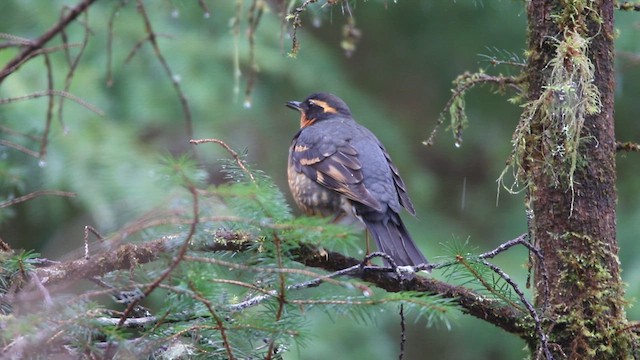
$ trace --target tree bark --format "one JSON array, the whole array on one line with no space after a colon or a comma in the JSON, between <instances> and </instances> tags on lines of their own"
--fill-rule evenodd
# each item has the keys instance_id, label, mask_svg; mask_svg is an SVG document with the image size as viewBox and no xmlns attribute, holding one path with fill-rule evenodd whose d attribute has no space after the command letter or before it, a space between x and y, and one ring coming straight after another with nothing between
<instances>
[{"instance_id":1,"label":"tree bark","mask_svg":"<svg viewBox=\"0 0 640 360\"><path fill-rule=\"evenodd\" d=\"M627 330L623 285L621 281L616 234L616 179L614 126L613 15L614 5L612 0L594 1L530 0L527 11L529 23L528 42L529 51L527 74L529 106L536 101L537 110L529 113L529 130L524 151L520 160L528 183L528 205L531 215L529 229L536 244L543 253L543 261L535 260L536 306L545 310L543 327L550 333L550 350L556 358L581 359L623 359L633 357L632 334ZM575 89L579 95L585 85L579 82L589 74L579 74L578 62L587 59L592 65L592 79L599 93L599 112L571 114L584 120L576 147L577 155L574 170L558 152L566 124L556 124L566 118L555 113L553 102L564 101L566 93L560 89L553 90L552 60L559 56L565 56L560 60L567 73L575 75ZM574 37L588 41L585 53L567 37ZM543 280L541 268L545 268L548 275L548 288ZM579 102L566 108L572 111L580 112ZM564 55L559 55L559 46L570 46Z\"/></svg>"}]
</instances>

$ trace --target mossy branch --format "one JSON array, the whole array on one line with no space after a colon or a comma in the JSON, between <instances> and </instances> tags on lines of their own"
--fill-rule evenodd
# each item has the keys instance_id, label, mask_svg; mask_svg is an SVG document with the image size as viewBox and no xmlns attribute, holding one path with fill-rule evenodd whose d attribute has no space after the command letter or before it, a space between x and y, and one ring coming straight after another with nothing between
<instances>
[{"instance_id":1,"label":"mossy branch","mask_svg":"<svg viewBox=\"0 0 640 360\"><path fill-rule=\"evenodd\" d=\"M479 294L465 287L452 285L429 277L415 276L408 279L390 275L386 270L378 271L372 268L367 268L362 270L352 271L348 275L365 281L389 292L402 292L409 291L434 294L453 299L466 313L491 323L507 331L524 337L531 336L530 329L521 322L525 315L517 309ZM88 260L82 259L63 262L36 269L35 273L44 285L48 287L55 285L59 286L70 285L82 279L88 279L118 270L128 270L132 267L153 261L166 254L174 251L183 243L170 238L165 238L140 244L124 244L114 250L92 257ZM290 252L293 259L307 266L334 272L350 268L361 268L362 261L337 252L329 251L307 244L301 244ZM219 235L227 237L229 241L213 241L205 245L207 251L246 251L250 249L249 243L235 241L241 235L228 232ZM34 292L30 292L25 290L21 296L38 295ZM203 245L199 245L201 250Z\"/></svg>"},{"instance_id":2,"label":"mossy branch","mask_svg":"<svg viewBox=\"0 0 640 360\"><path fill-rule=\"evenodd\" d=\"M504 92L509 87L519 95L523 92L522 84L523 82L521 78L508 76L492 76L481 71L476 73L472 73L466 72L455 79L453 83L456 86L452 90L452 95L449 100L445 105L439 116L437 123L427 140L423 141L423 144L429 146L433 145L435 137L440 126L444 123L447 112L450 116L450 127L454 135L456 148L462 145L462 133L468 123L464 98L466 91L476 86L487 84L497 86L500 92Z\"/></svg>"}]
</instances>

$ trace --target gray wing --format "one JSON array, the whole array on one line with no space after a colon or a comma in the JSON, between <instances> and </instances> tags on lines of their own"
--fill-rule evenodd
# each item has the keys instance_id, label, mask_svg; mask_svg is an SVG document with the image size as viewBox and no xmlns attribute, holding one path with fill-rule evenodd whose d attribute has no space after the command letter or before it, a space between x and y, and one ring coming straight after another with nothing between
<instances>
[{"instance_id":1,"label":"gray wing","mask_svg":"<svg viewBox=\"0 0 640 360\"><path fill-rule=\"evenodd\" d=\"M362 165L359 160L357 151L349 142L342 139L330 136L315 134L304 134L302 130L298 137L294 139L291 155L292 162L296 171L303 173L312 180L327 188L337 192L354 201L368 206L380 212L383 208L379 202L365 186L363 182Z\"/></svg>"}]
</instances>

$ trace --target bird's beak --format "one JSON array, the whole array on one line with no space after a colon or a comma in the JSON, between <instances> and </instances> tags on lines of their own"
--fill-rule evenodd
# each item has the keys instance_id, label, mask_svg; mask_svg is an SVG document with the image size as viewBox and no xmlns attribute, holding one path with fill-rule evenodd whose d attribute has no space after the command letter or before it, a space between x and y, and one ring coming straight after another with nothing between
<instances>
[{"instance_id":1,"label":"bird's beak","mask_svg":"<svg viewBox=\"0 0 640 360\"><path fill-rule=\"evenodd\" d=\"M303 103L296 101L290 101L285 104L285 105L290 108L296 110L301 111L302 109L301 104Z\"/></svg>"}]
</instances>

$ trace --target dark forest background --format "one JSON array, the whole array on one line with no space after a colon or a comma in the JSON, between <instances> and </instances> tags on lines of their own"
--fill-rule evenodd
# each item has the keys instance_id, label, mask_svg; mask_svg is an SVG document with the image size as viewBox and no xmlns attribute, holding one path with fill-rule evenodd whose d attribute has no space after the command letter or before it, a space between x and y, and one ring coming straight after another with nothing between
<instances>
[{"instance_id":1,"label":"dark forest background","mask_svg":"<svg viewBox=\"0 0 640 360\"><path fill-rule=\"evenodd\" d=\"M297 33L300 49L295 57L287 55L291 51L290 26L284 28L276 13L266 10L255 33L254 61L252 65L247 18L236 18L239 3L246 12L250 1L211 1L209 17L195 1L160 1L146 5L164 55L192 110L194 138L218 137L237 150L247 149L247 162L269 174L287 195L286 174L287 145L298 128L298 115L283 106L287 100L301 100L314 91L330 91L345 99L356 119L374 132L386 146L400 170L417 210L417 218L402 215L412 234L429 259L447 254L447 245L467 242L482 253L527 231L522 194L512 195L496 186L511 149L510 139L522 109L507 100L514 94L501 94L488 86L469 90L466 99L469 122L459 149L446 125L441 126L433 146L424 146L451 94L452 82L461 73L483 69L492 74L516 74L519 69L504 65L494 66L491 59L524 62L526 18L521 1L404 1L353 1L350 8L310 6ZM51 126L47 158L41 161L0 144L0 201L43 188L75 192L77 197L40 197L0 211L0 236L14 248L36 249L48 258L68 257L70 252L82 248L83 227L90 224L104 234L117 230L135 218L163 204L168 192L157 180L160 156L192 152L179 98L148 43L144 45L127 61L127 55L146 34L132 3L125 6L114 19L111 86L108 79L107 30L114 2L98 2L89 10L90 40L68 91L101 110L101 116L69 100L64 103L62 122L57 113ZM365 321L335 318L321 312L307 312L310 337L284 359L324 359L329 352L345 359L396 358L400 328L397 313L386 310ZM424 321L409 322L407 359L417 359L433 353L443 359L518 359L526 356L523 342L480 320L461 315L451 319L449 327L426 328ZM640 293L640 200L640 163L636 153L618 153L618 236L624 280L627 284L628 319L640 319L640 311L634 305ZM619 141L639 141L640 131L637 121L640 110L640 21L637 14L616 12L616 70L616 134ZM3 1L0 5L0 32L34 39L59 19L61 1ZM0 105L0 125L26 133L41 133L46 117L47 97ZM47 80L42 61L29 62L0 85L0 98L9 98L46 89ZM211 184L224 182L217 160L227 155L214 145L197 147L198 161L206 168ZM494 260L520 284L525 283L527 254L522 248ZM361 35L351 56L345 53L343 31L350 12ZM81 42L85 32L79 23L68 28L69 42ZM51 55L53 69L67 62L62 52ZM15 56L15 49L0 49L0 64ZM56 84L64 85L64 72L56 73Z\"/></svg>"}]
</instances>

